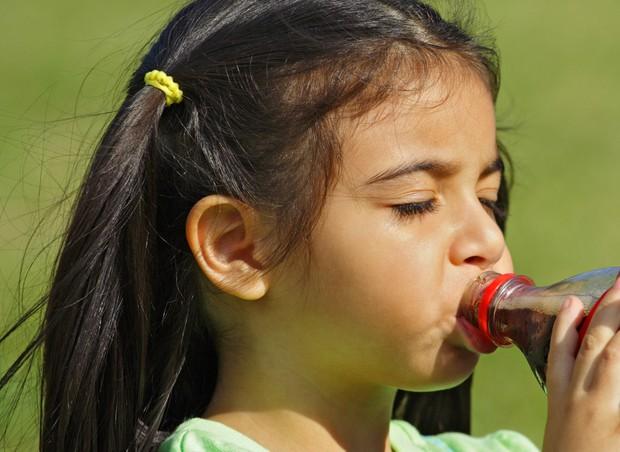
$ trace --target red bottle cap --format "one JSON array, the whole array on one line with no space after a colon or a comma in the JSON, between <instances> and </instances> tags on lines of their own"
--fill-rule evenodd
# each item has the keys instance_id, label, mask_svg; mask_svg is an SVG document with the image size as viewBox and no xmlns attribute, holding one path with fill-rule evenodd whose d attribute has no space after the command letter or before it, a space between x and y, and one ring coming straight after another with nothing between
<instances>
[{"instance_id":1,"label":"red bottle cap","mask_svg":"<svg viewBox=\"0 0 620 452\"><path fill-rule=\"evenodd\" d=\"M491 342L497 345L506 345L506 343L498 344L496 340L490 334L488 322L488 313L490 304L500 286L507 281L513 278L516 275L513 273L506 273L495 278L484 290L478 307L478 324L479 328Z\"/></svg>"}]
</instances>

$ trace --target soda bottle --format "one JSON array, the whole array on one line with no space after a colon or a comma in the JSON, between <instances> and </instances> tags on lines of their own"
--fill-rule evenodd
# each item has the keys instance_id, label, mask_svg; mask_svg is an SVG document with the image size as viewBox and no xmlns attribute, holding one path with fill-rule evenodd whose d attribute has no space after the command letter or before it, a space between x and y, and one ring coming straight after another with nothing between
<instances>
[{"instance_id":1,"label":"soda bottle","mask_svg":"<svg viewBox=\"0 0 620 452\"><path fill-rule=\"evenodd\" d=\"M503 347L514 345L523 353L542 389L546 392L545 377L552 327L563 301L570 295L574 295L582 301L586 315L579 326L579 346L599 302L614 283L620 274L620 267L608 267L579 274L548 286L537 287L531 279L524 275L508 274L500 274L490 271L482 273L465 291L460 314L496 346Z\"/></svg>"}]
</instances>

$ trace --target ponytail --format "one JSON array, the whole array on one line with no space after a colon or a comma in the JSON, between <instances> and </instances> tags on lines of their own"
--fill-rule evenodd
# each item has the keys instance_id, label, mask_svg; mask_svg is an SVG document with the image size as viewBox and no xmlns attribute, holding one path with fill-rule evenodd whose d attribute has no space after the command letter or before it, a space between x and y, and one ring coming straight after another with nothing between
<instances>
[{"instance_id":1,"label":"ponytail","mask_svg":"<svg viewBox=\"0 0 620 452\"><path fill-rule=\"evenodd\" d=\"M132 441L146 396L147 376L144 372L148 349L149 326L154 292L155 242L151 229L156 213L151 180L147 176L147 166L156 164L151 150L164 104L152 90L145 89L123 106L101 140L80 190L55 270L41 333L44 337L43 358L43 413L41 437L41 448L47 451L80 450L119 450Z\"/></svg>"},{"instance_id":2,"label":"ponytail","mask_svg":"<svg viewBox=\"0 0 620 452\"><path fill-rule=\"evenodd\" d=\"M0 389L39 345L43 344L43 378L41 390L41 414L40 449L47 451L85 450L92 451L151 450L170 433L160 429L165 416L170 430L189 413L200 414L215 382L215 354L196 310L196 291L188 266L187 251L164 242L157 232L158 214L157 178L165 177L158 169L156 146L159 121L166 105L159 90L144 88L122 106L99 143L77 197L53 273L51 288L45 299L23 316L2 340L46 302L44 319L36 336L0 381ZM187 391L171 400L172 387L180 381ZM204 397L188 398L189 387L204 389ZM189 363L200 368L193 372L185 366Z\"/></svg>"}]
</instances>

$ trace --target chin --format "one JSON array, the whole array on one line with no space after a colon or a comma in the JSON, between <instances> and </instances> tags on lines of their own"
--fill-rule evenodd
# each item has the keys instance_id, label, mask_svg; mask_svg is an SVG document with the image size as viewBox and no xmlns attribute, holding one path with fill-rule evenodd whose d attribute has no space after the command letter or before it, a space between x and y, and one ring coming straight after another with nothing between
<instances>
[{"instance_id":1,"label":"chin","mask_svg":"<svg viewBox=\"0 0 620 452\"><path fill-rule=\"evenodd\" d=\"M450 389L460 385L473 373L470 373L457 379L451 379L444 381L433 381L421 387L417 387L409 390L416 392L429 392L440 391Z\"/></svg>"},{"instance_id":2,"label":"chin","mask_svg":"<svg viewBox=\"0 0 620 452\"><path fill-rule=\"evenodd\" d=\"M457 353L445 353L442 357L437 359L435 367L431 375L429 375L428 382L420 391L435 391L449 389L459 385L471 376L479 359L479 354L460 348L455 348Z\"/></svg>"},{"instance_id":3,"label":"chin","mask_svg":"<svg viewBox=\"0 0 620 452\"><path fill-rule=\"evenodd\" d=\"M471 376L480 355L476 354L465 350L467 358L453 359L441 366L436 365L431 373L422 377L418 375L417 381L410 381L403 385L399 385L399 388L407 391L418 392L428 392L439 391L453 388L461 384Z\"/></svg>"}]
</instances>

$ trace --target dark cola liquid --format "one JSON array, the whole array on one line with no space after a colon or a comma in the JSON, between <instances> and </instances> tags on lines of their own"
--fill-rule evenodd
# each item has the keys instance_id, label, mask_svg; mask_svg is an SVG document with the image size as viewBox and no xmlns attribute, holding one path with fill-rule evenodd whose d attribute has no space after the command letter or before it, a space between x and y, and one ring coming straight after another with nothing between
<instances>
[{"instance_id":1,"label":"dark cola liquid","mask_svg":"<svg viewBox=\"0 0 620 452\"><path fill-rule=\"evenodd\" d=\"M555 313L548 313L526 309L497 309L495 313L495 324L497 331L503 336L509 338L514 345L518 347L526 359L531 369L543 390L546 390L546 373L551 333L556 317Z\"/></svg>"}]
</instances>

